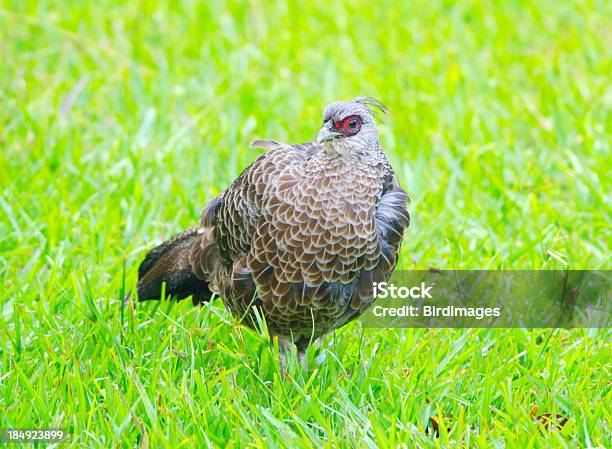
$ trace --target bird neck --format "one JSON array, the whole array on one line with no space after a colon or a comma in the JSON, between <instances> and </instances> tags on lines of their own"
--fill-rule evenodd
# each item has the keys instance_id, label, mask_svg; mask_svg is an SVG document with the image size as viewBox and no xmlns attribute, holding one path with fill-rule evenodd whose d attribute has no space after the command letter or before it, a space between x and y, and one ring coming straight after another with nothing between
<instances>
[{"instance_id":1,"label":"bird neck","mask_svg":"<svg viewBox=\"0 0 612 449\"><path fill-rule=\"evenodd\" d=\"M382 162L386 161L386 157L379 144L375 141L375 145L368 147L361 147L351 148L347 151L343 151L339 146L329 147L324 147L325 151L320 152L317 154L319 163L332 167L339 165L347 166L356 165L376 165Z\"/></svg>"}]
</instances>

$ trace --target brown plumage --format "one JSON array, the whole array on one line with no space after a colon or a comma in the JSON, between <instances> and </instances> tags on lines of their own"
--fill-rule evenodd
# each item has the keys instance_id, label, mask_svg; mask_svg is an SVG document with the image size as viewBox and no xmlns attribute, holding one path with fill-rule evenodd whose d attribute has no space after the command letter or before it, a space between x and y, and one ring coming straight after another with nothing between
<instances>
[{"instance_id":1,"label":"brown plumage","mask_svg":"<svg viewBox=\"0 0 612 449\"><path fill-rule=\"evenodd\" d=\"M269 140L253 142L252 146L268 150L245 169L226 191L212 200L203 211L199 226L177 236L149 252L139 268L138 296L142 300L159 298L165 284L165 295L180 298L192 296L195 304L209 300L213 292L219 294L228 310L246 325L256 326L256 310L265 317L271 336L277 336L283 348L294 342L304 363L304 350L311 341L357 317L372 303L372 283L388 280L394 270L404 230L409 225L408 198L400 186L378 142L376 122L373 117L373 107L385 111L382 104L370 98L359 98L349 102L334 102L324 111L324 123L316 142L288 145ZM284 348L280 364L284 372Z\"/></svg>"}]
</instances>

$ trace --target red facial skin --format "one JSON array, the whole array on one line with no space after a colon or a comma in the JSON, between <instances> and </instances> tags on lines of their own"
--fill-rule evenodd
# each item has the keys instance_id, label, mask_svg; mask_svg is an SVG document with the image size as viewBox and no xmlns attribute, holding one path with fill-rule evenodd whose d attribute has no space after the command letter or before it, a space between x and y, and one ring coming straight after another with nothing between
<instances>
[{"instance_id":1,"label":"red facial skin","mask_svg":"<svg viewBox=\"0 0 612 449\"><path fill-rule=\"evenodd\" d=\"M344 135L348 137L352 136L358 133L361 127L362 123L361 117L357 115L353 115L347 117L340 121L335 121L334 124L335 128Z\"/></svg>"}]
</instances>

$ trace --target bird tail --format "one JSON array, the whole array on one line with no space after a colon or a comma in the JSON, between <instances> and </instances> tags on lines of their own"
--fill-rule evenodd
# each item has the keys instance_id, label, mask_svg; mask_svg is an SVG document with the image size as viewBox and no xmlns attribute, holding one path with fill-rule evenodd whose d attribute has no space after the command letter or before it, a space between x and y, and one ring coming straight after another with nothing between
<instances>
[{"instance_id":1,"label":"bird tail","mask_svg":"<svg viewBox=\"0 0 612 449\"><path fill-rule=\"evenodd\" d=\"M139 300L158 300L163 296L167 298L183 299L192 295L194 305L209 301L213 295L206 280L202 279L202 273L199 278L194 271L190 258L194 246L198 244L198 238L201 237L196 228L181 233L149 251L139 267L137 290Z\"/></svg>"}]
</instances>

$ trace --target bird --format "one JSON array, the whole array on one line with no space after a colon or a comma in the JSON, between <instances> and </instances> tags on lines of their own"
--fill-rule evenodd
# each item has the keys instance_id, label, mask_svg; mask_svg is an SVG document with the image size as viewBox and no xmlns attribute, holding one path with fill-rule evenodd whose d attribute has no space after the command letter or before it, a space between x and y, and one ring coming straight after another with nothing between
<instances>
[{"instance_id":1,"label":"bird","mask_svg":"<svg viewBox=\"0 0 612 449\"><path fill-rule=\"evenodd\" d=\"M382 102L370 97L358 97L350 101L335 101L324 108L322 125L314 141L297 144L286 144L271 140L254 140L250 146L265 151L246 168L224 192L210 200L204 208L198 225L175 236L147 253L138 269L137 295L139 300L157 300L163 297L181 299L191 297L194 305L205 303L219 296L228 311L244 325L255 329L264 317L271 340L278 339L281 375L285 376L288 351L295 345L300 363L308 370L306 351L311 343L360 316L374 302L373 283L388 282L396 266L404 233L411 221L407 208L410 201L379 143L377 119L389 110Z\"/></svg>"}]
</instances>

